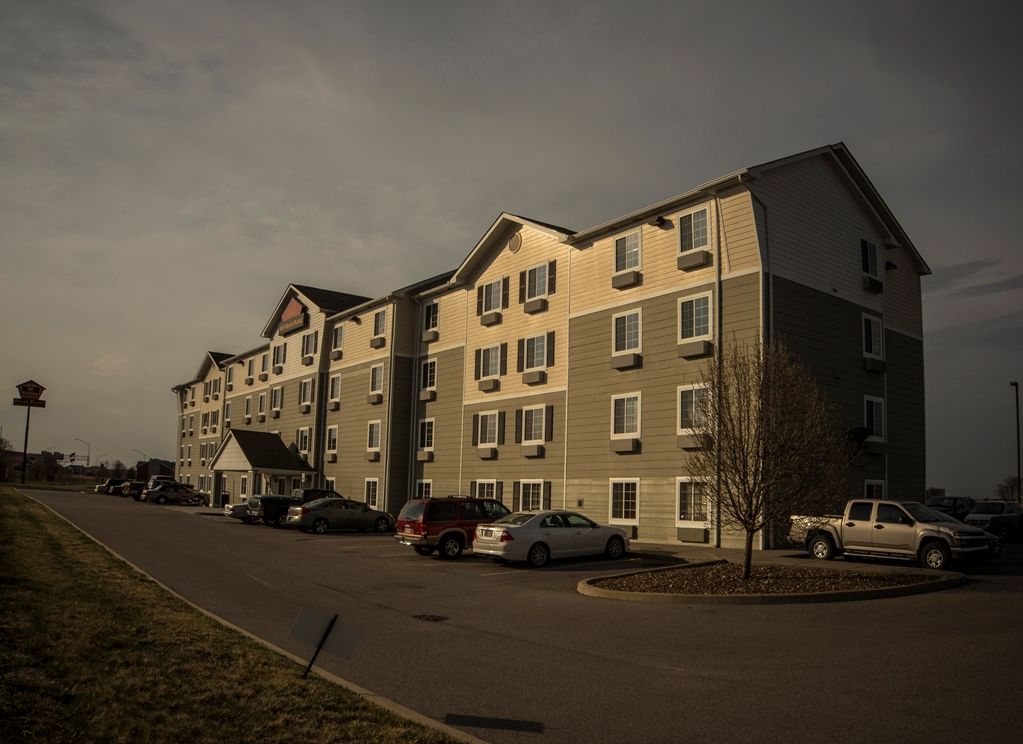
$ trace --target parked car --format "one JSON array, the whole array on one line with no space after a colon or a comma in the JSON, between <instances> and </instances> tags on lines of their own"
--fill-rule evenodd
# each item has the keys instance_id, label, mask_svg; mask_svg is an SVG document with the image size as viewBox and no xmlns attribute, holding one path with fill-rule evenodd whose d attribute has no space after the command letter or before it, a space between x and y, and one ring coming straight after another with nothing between
<instances>
[{"instance_id":1,"label":"parked car","mask_svg":"<svg viewBox=\"0 0 1023 744\"><path fill-rule=\"evenodd\" d=\"M543 567L552 559L592 555L604 555L615 560L629 552L630 540L625 530L618 527L601 525L575 512L545 510L537 512L514 512L488 524L476 526L473 553L509 561L525 561L535 568Z\"/></svg>"},{"instance_id":2,"label":"parked car","mask_svg":"<svg viewBox=\"0 0 1023 744\"><path fill-rule=\"evenodd\" d=\"M925 506L934 510L942 512L951 516L961 521L967 516L977 503L974 499L967 497L959 497L938 496L929 498L925 503Z\"/></svg>"},{"instance_id":3,"label":"parked car","mask_svg":"<svg viewBox=\"0 0 1023 744\"><path fill-rule=\"evenodd\" d=\"M1023 513L1017 513L1015 514L1004 514L991 516L985 529L1003 542L1014 540L1019 540L1023 535Z\"/></svg>"},{"instance_id":4,"label":"parked car","mask_svg":"<svg viewBox=\"0 0 1023 744\"><path fill-rule=\"evenodd\" d=\"M454 496L443 498L414 499L405 504L398 516L395 539L401 544L410 546L420 555L430 555L437 550L442 558L456 558L462 554L463 550L472 547L476 528L481 523L494 521L510 513L509 509L497 500Z\"/></svg>"},{"instance_id":5,"label":"parked car","mask_svg":"<svg viewBox=\"0 0 1023 744\"><path fill-rule=\"evenodd\" d=\"M192 503L195 498L194 489L189 485L174 482L170 483L160 483L152 488L143 489L141 500L150 503L165 504L169 503L182 504Z\"/></svg>"},{"instance_id":6,"label":"parked car","mask_svg":"<svg viewBox=\"0 0 1023 744\"><path fill-rule=\"evenodd\" d=\"M174 477L167 475L155 475L150 477L146 485L146 488L152 488L161 483L171 483L175 482Z\"/></svg>"},{"instance_id":7,"label":"parked car","mask_svg":"<svg viewBox=\"0 0 1023 744\"><path fill-rule=\"evenodd\" d=\"M964 521L968 524L984 528L986 528L990 519L994 516L999 515L1008 515L1019 514L1023 510L1018 503L1011 501L982 501L977 503L970 513L966 515Z\"/></svg>"},{"instance_id":8,"label":"parked car","mask_svg":"<svg viewBox=\"0 0 1023 744\"><path fill-rule=\"evenodd\" d=\"M250 523L251 521L248 510L248 501L235 504L225 504L223 508L224 517L227 517L239 519L245 523Z\"/></svg>"},{"instance_id":9,"label":"parked car","mask_svg":"<svg viewBox=\"0 0 1023 744\"><path fill-rule=\"evenodd\" d=\"M102 484L95 486L95 493L111 494L120 493L119 489L123 486L127 479L118 479L112 478L107 480Z\"/></svg>"},{"instance_id":10,"label":"parked car","mask_svg":"<svg viewBox=\"0 0 1023 744\"><path fill-rule=\"evenodd\" d=\"M291 495L280 495L266 494L250 497L247 503L252 523L262 523L269 526L280 527L286 527L289 509L293 506L300 505L318 499L328 497L342 497L338 493L330 489L310 488L301 488L292 490Z\"/></svg>"},{"instance_id":11,"label":"parked car","mask_svg":"<svg viewBox=\"0 0 1023 744\"><path fill-rule=\"evenodd\" d=\"M126 481L121 488L121 495L127 497L131 497L136 501L140 500L142 491L145 489L146 485L143 481Z\"/></svg>"},{"instance_id":12,"label":"parked car","mask_svg":"<svg viewBox=\"0 0 1023 744\"><path fill-rule=\"evenodd\" d=\"M373 509L366 504L341 497L328 497L314 500L301 505L290 506L285 526L322 534L332 530L354 529L360 531L371 529L379 533L390 531L394 525L394 518L388 513Z\"/></svg>"}]
</instances>

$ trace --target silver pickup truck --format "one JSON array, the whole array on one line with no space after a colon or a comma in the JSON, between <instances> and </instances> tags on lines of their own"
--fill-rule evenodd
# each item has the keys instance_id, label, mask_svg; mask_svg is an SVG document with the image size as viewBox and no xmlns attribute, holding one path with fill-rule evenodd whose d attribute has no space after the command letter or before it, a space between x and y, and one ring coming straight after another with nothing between
<instances>
[{"instance_id":1,"label":"silver pickup truck","mask_svg":"<svg viewBox=\"0 0 1023 744\"><path fill-rule=\"evenodd\" d=\"M922 567L937 569L946 568L950 558L985 557L998 551L998 541L979 528L969 526L915 502L864 499L848 501L843 515L826 517L791 516L789 539L805 548L813 558L828 560L842 554L918 560Z\"/></svg>"}]
</instances>

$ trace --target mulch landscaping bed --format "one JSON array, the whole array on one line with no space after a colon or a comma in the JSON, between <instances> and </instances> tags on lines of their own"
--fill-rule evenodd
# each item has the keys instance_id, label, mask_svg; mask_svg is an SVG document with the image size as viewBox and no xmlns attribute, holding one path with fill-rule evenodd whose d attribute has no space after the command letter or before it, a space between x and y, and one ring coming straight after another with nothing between
<instances>
[{"instance_id":1,"label":"mulch landscaping bed","mask_svg":"<svg viewBox=\"0 0 1023 744\"><path fill-rule=\"evenodd\" d=\"M753 565L751 579L743 581L741 564L722 563L713 565L673 568L597 580L591 583L603 589L634 592L694 595L785 594L829 592L884 588L919 583L924 579L918 574L898 574L857 572L772 565Z\"/></svg>"}]
</instances>

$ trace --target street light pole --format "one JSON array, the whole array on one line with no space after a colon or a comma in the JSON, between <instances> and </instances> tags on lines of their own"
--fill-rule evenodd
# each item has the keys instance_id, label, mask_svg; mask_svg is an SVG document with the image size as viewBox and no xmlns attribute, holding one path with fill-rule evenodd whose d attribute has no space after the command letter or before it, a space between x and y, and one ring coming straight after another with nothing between
<instances>
[{"instance_id":1,"label":"street light pole","mask_svg":"<svg viewBox=\"0 0 1023 744\"><path fill-rule=\"evenodd\" d=\"M132 451L142 456L143 460L144 460L148 462L148 456L143 452L132 447Z\"/></svg>"},{"instance_id":2,"label":"street light pole","mask_svg":"<svg viewBox=\"0 0 1023 744\"><path fill-rule=\"evenodd\" d=\"M1019 394L1019 385L1018 381L1011 381L1010 386L1014 388L1015 395L1016 431L1017 467L1016 493L1018 503L1023 502L1023 481L1021 481L1020 474L1021 469L1020 464L1021 449L1020 448L1020 417Z\"/></svg>"},{"instance_id":3,"label":"street light pole","mask_svg":"<svg viewBox=\"0 0 1023 744\"><path fill-rule=\"evenodd\" d=\"M91 444L79 438L75 438L75 441L78 441L87 445L87 467L91 466Z\"/></svg>"}]
</instances>

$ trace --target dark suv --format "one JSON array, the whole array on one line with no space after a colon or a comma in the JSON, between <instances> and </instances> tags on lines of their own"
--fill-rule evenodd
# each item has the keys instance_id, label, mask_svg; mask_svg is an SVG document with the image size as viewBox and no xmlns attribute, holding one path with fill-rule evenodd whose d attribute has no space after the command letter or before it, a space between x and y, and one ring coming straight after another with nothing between
<instances>
[{"instance_id":1,"label":"dark suv","mask_svg":"<svg viewBox=\"0 0 1023 744\"><path fill-rule=\"evenodd\" d=\"M970 513L976 504L974 499L967 497L958 497L937 496L927 499L925 506L949 515L962 522L966 515Z\"/></svg>"},{"instance_id":2,"label":"dark suv","mask_svg":"<svg viewBox=\"0 0 1023 744\"><path fill-rule=\"evenodd\" d=\"M491 522L509 513L509 509L497 500L455 496L440 498L414 499L405 504L398 516L395 537L399 543L412 546L419 555L430 555L437 550L441 558L457 558L467 548L471 548L476 526L481 523Z\"/></svg>"}]
</instances>

